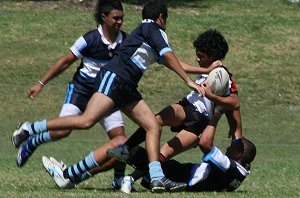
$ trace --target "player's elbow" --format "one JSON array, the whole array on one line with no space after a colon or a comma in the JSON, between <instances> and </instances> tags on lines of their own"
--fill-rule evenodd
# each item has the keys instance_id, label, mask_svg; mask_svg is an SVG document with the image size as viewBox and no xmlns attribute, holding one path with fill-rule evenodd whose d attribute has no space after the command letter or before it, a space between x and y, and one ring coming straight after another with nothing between
<instances>
[{"instance_id":1,"label":"player's elbow","mask_svg":"<svg viewBox=\"0 0 300 198\"><path fill-rule=\"evenodd\" d=\"M239 110L240 108L240 101L238 95L234 94L232 94L230 95L231 101L231 109L234 110Z\"/></svg>"},{"instance_id":2,"label":"player's elbow","mask_svg":"<svg viewBox=\"0 0 300 198\"><path fill-rule=\"evenodd\" d=\"M233 107L234 110L239 110L240 108L240 101L238 100L234 102Z\"/></svg>"}]
</instances>

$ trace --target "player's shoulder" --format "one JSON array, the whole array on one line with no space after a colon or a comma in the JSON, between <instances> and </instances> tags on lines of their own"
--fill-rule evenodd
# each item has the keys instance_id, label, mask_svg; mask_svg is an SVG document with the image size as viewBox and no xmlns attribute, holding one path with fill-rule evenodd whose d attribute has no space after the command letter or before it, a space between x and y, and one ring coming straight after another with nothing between
<instances>
[{"instance_id":1,"label":"player's shoulder","mask_svg":"<svg viewBox=\"0 0 300 198\"><path fill-rule=\"evenodd\" d=\"M87 32L83 35L83 37L85 40L90 42L95 41L101 38L101 34L100 34L98 29L95 29L91 30Z\"/></svg>"}]
</instances>

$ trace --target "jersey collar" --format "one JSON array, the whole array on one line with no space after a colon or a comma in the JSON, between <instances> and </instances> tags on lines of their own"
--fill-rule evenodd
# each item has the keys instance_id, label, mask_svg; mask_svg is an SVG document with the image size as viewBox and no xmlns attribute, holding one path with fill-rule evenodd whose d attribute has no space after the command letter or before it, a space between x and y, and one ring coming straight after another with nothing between
<instances>
[{"instance_id":1,"label":"jersey collar","mask_svg":"<svg viewBox=\"0 0 300 198\"><path fill-rule=\"evenodd\" d=\"M151 19L146 19L142 20L142 23L153 23L155 22Z\"/></svg>"},{"instance_id":2,"label":"jersey collar","mask_svg":"<svg viewBox=\"0 0 300 198\"><path fill-rule=\"evenodd\" d=\"M121 32L122 31L119 31L117 36L115 42L111 44L110 43L104 36L102 27L100 24L98 27L98 30L101 36L101 38L104 44L106 44L108 47L108 49L115 49L115 47L123 41L123 36Z\"/></svg>"}]
</instances>

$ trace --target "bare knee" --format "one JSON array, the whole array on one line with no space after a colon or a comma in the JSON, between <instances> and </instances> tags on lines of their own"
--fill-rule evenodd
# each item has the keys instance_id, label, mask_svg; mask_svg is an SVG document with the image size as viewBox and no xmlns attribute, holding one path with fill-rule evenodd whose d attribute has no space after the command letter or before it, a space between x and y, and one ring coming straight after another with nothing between
<instances>
[{"instance_id":1,"label":"bare knee","mask_svg":"<svg viewBox=\"0 0 300 198\"><path fill-rule=\"evenodd\" d=\"M162 118L159 114L155 116L156 119L160 126L163 126L163 119Z\"/></svg>"},{"instance_id":2,"label":"bare knee","mask_svg":"<svg viewBox=\"0 0 300 198\"><path fill-rule=\"evenodd\" d=\"M110 142L110 143L112 147L116 147L120 145L125 143L127 141L127 137L124 135L121 135L117 136L111 139Z\"/></svg>"},{"instance_id":3,"label":"bare knee","mask_svg":"<svg viewBox=\"0 0 300 198\"><path fill-rule=\"evenodd\" d=\"M89 128L93 127L96 122L95 120L89 118L81 117L81 118L76 124L78 129L91 129Z\"/></svg>"}]
</instances>

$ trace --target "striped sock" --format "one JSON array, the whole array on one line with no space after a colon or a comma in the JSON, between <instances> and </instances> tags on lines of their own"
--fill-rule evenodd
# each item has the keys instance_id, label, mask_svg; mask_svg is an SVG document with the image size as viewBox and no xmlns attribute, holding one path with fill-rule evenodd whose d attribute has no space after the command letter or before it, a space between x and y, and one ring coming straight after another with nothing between
<instances>
[{"instance_id":1,"label":"striped sock","mask_svg":"<svg viewBox=\"0 0 300 198\"><path fill-rule=\"evenodd\" d=\"M34 136L32 138L28 145L30 149L31 150L33 151L34 150L40 145L51 141L51 138L49 132L43 132L45 133L41 133Z\"/></svg>"},{"instance_id":2,"label":"striped sock","mask_svg":"<svg viewBox=\"0 0 300 198\"><path fill-rule=\"evenodd\" d=\"M40 121L36 121L32 123L28 126L29 134L32 135L42 133L47 131L46 125L47 121L46 120L42 120Z\"/></svg>"},{"instance_id":3,"label":"striped sock","mask_svg":"<svg viewBox=\"0 0 300 198\"><path fill-rule=\"evenodd\" d=\"M92 152L82 160L76 164L72 166L69 166L64 172L64 176L65 178L69 178L74 184L80 183L84 179L89 176L91 176L91 174L87 172L89 170L96 167L99 167L98 163L95 161L94 156L94 152Z\"/></svg>"}]
</instances>

